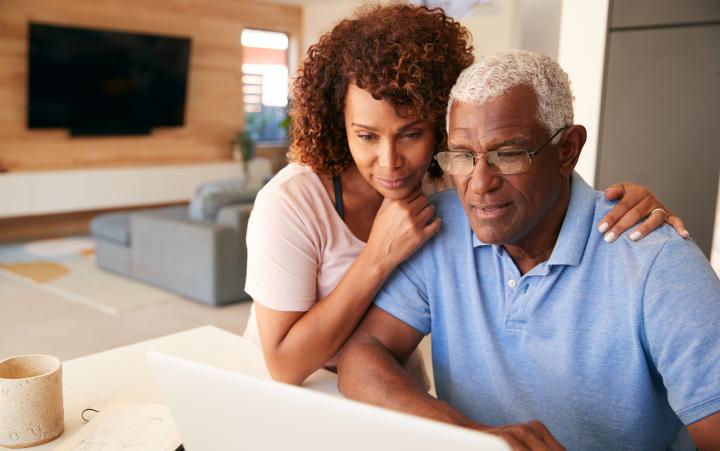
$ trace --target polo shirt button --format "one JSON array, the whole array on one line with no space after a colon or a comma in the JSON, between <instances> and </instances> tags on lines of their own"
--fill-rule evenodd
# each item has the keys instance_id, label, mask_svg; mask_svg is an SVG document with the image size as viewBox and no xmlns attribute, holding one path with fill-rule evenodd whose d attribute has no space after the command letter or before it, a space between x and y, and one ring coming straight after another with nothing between
<instances>
[{"instance_id":1,"label":"polo shirt button","mask_svg":"<svg viewBox=\"0 0 720 451\"><path fill-rule=\"evenodd\" d=\"M509 279L507 283L510 288L515 288L517 284L517 282L513 279Z\"/></svg>"}]
</instances>

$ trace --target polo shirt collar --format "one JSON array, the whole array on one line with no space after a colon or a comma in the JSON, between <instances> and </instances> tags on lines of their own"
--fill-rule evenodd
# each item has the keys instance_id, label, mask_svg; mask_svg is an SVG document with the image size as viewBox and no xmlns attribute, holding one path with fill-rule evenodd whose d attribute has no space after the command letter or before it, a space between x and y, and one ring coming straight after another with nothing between
<instances>
[{"instance_id":1,"label":"polo shirt collar","mask_svg":"<svg viewBox=\"0 0 720 451\"><path fill-rule=\"evenodd\" d=\"M550 257L547 262L547 266L554 265L566 265L575 266L579 264L587 244L594 220L595 198L595 192L582 178L579 174L573 172L571 179L571 194L568 208L556 244ZM502 246L485 243L478 239L471 229L473 247L486 246L492 246L497 255L502 255L506 252Z\"/></svg>"},{"instance_id":2,"label":"polo shirt collar","mask_svg":"<svg viewBox=\"0 0 720 451\"><path fill-rule=\"evenodd\" d=\"M552 253L547 263L549 265L566 265L575 266L579 265L586 247L591 232L594 219L595 201L595 191L582 178L579 174L573 171L571 182L571 197L559 235Z\"/></svg>"}]
</instances>

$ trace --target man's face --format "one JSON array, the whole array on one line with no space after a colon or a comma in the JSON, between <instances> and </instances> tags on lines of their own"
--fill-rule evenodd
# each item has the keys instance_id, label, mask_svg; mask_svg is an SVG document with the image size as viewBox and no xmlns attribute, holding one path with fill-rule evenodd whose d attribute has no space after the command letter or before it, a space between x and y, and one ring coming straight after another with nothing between
<instances>
[{"instance_id":1,"label":"man's face","mask_svg":"<svg viewBox=\"0 0 720 451\"><path fill-rule=\"evenodd\" d=\"M498 175L491 170L483 158L478 159L472 173L465 176L453 176L460 197L474 233L482 242L496 244L522 244L523 240L530 239L549 211L558 201L565 178L561 172L557 147L551 143L546 145L540 153L533 157L529 170L520 174ZM551 136L537 118L537 98L532 88L519 85L493 101L480 105L471 103L455 102L452 107L449 123L448 146L450 151L467 151L482 155L489 151L504 149L518 149L535 150Z\"/></svg>"}]
</instances>

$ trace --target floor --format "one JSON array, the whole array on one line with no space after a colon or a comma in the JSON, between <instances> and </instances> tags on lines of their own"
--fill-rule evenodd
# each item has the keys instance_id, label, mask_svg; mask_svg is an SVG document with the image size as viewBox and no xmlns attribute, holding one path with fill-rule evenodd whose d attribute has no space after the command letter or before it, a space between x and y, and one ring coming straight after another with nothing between
<instances>
[{"instance_id":1,"label":"floor","mask_svg":"<svg viewBox=\"0 0 720 451\"><path fill-rule=\"evenodd\" d=\"M0 271L0 360L12 355L35 354L48 354L66 360L209 324L239 334L243 333L250 311L251 301L246 301L219 308L211 307L168 293L170 300L112 314L74 301L64 296L42 288L36 284L11 277ZM4 259L22 260L28 257L20 251L23 244L0 245L0 254ZM420 345L423 355L431 356L429 336ZM425 362L428 373L432 379L430 359L426 357ZM112 289L116 290L123 284L115 284Z\"/></svg>"},{"instance_id":2,"label":"floor","mask_svg":"<svg viewBox=\"0 0 720 451\"><path fill-rule=\"evenodd\" d=\"M162 303L116 314L108 314L21 282L0 275L0 359L12 355L41 353L53 355L65 360L209 324L240 334L244 331L250 309L250 303L246 302L219 308L208 307L190 300Z\"/></svg>"}]
</instances>

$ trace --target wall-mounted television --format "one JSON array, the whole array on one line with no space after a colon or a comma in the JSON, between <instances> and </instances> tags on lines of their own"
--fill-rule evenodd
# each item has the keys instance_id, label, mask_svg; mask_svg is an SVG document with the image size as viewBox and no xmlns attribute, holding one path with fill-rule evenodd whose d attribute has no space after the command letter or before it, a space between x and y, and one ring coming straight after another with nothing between
<instances>
[{"instance_id":1,"label":"wall-mounted television","mask_svg":"<svg viewBox=\"0 0 720 451\"><path fill-rule=\"evenodd\" d=\"M34 23L29 24L28 128L68 128L72 135L114 135L147 134L155 126L183 126L191 42L189 38L99 30Z\"/></svg>"}]
</instances>

